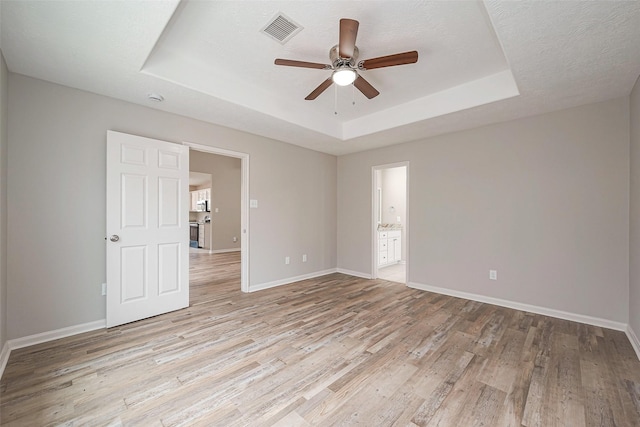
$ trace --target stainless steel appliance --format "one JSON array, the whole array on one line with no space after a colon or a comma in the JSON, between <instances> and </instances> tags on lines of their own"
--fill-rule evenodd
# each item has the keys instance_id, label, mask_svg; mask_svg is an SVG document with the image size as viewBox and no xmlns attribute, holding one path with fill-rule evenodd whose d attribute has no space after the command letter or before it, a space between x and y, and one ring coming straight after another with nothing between
<instances>
[{"instance_id":1,"label":"stainless steel appliance","mask_svg":"<svg viewBox=\"0 0 640 427\"><path fill-rule=\"evenodd\" d=\"M208 200L202 200L196 202L196 211L199 212L209 212L209 209Z\"/></svg>"},{"instance_id":2,"label":"stainless steel appliance","mask_svg":"<svg viewBox=\"0 0 640 427\"><path fill-rule=\"evenodd\" d=\"M195 222L192 222L188 225L190 225L190 247L194 247L197 248L198 246L199 234L199 224Z\"/></svg>"}]
</instances>

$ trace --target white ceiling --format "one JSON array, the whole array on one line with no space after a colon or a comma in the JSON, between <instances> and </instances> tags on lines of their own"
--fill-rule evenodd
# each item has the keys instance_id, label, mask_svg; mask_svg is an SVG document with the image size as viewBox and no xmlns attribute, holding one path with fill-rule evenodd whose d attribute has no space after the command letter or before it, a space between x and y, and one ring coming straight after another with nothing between
<instances>
[{"instance_id":1,"label":"white ceiling","mask_svg":"<svg viewBox=\"0 0 640 427\"><path fill-rule=\"evenodd\" d=\"M211 186L212 182L212 175L204 173L189 171L189 187L198 187L206 185Z\"/></svg>"},{"instance_id":2,"label":"white ceiling","mask_svg":"<svg viewBox=\"0 0 640 427\"><path fill-rule=\"evenodd\" d=\"M549 1L205 1L1 1L1 47L10 71L261 135L328 153L340 155L583 104L628 95L640 71L640 1L617 2ZM330 75L330 71L276 66L272 63L276 57L329 64L328 51L338 40L339 19L345 17L360 21L357 43L362 59L413 50L419 51L419 63L361 72L382 93L370 101L352 87L329 89L312 102L303 98ZM280 11L302 26L303 30L283 45L259 32ZM157 104L147 99L149 93L161 93L166 101Z\"/></svg>"}]
</instances>

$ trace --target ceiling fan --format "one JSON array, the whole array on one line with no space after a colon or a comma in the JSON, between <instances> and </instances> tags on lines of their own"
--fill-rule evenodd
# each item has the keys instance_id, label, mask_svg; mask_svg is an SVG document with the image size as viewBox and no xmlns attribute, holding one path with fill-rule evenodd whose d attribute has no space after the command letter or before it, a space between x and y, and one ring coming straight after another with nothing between
<instances>
[{"instance_id":1,"label":"ceiling fan","mask_svg":"<svg viewBox=\"0 0 640 427\"><path fill-rule=\"evenodd\" d=\"M327 70L333 70L331 76L323 82L307 96L305 100L314 100L334 83L340 86L345 86L352 84L368 98L371 99L379 95L378 91L357 72L360 71L406 64L416 63L418 59L418 51L412 51L379 57L358 61L359 51L355 45L359 24L356 20L342 18L340 22L339 44L330 49L329 54L332 65L284 59L275 59L275 65L289 66Z\"/></svg>"}]
</instances>

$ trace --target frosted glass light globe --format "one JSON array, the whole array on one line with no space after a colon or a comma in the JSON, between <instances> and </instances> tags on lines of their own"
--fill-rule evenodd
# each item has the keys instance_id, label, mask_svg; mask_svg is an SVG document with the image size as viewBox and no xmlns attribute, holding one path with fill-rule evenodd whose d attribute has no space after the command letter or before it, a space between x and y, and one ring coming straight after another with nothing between
<instances>
[{"instance_id":1,"label":"frosted glass light globe","mask_svg":"<svg viewBox=\"0 0 640 427\"><path fill-rule=\"evenodd\" d=\"M333 72L332 79L334 83L340 86L346 86L353 83L355 80L357 75L355 71L349 68L342 68L344 69L339 69Z\"/></svg>"}]
</instances>

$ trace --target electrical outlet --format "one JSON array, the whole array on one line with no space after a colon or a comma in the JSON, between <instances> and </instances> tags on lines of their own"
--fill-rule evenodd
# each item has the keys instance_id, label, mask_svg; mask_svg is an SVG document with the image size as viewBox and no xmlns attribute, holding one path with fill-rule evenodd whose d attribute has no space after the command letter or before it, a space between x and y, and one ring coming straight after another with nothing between
<instances>
[{"instance_id":1,"label":"electrical outlet","mask_svg":"<svg viewBox=\"0 0 640 427\"><path fill-rule=\"evenodd\" d=\"M288 256L286 257L285 258L285 264L288 265L290 264L290 257Z\"/></svg>"},{"instance_id":2,"label":"electrical outlet","mask_svg":"<svg viewBox=\"0 0 640 427\"><path fill-rule=\"evenodd\" d=\"M216 207L214 212L217 213L219 213L219 208Z\"/></svg>"},{"instance_id":3,"label":"electrical outlet","mask_svg":"<svg viewBox=\"0 0 640 427\"><path fill-rule=\"evenodd\" d=\"M233 242L237 242L237 238L235 235L233 238Z\"/></svg>"},{"instance_id":4,"label":"electrical outlet","mask_svg":"<svg viewBox=\"0 0 640 427\"><path fill-rule=\"evenodd\" d=\"M304 254L302 256L302 262L307 262L307 256L308 255Z\"/></svg>"},{"instance_id":5,"label":"electrical outlet","mask_svg":"<svg viewBox=\"0 0 640 427\"><path fill-rule=\"evenodd\" d=\"M101 295L105 296L106 294L106 283L102 283L101 288Z\"/></svg>"},{"instance_id":6,"label":"electrical outlet","mask_svg":"<svg viewBox=\"0 0 640 427\"><path fill-rule=\"evenodd\" d=\"M497 270L489 270L489 279L492 280L497 280Z\"/></svg>"}]
</instances>

